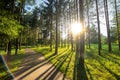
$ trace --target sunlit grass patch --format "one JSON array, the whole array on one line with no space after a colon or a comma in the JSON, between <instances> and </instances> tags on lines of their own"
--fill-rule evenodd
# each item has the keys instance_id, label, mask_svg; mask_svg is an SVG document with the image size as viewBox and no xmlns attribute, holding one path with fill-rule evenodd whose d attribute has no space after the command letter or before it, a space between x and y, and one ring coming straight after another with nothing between
<instances>
[{"instance_id":1,"label":"sunlit grass patch","mask_svg":"<svg viewBox=\"0 0 120 80\"><path fill-rule=\"evenodd\" d=\"M92 44L91 47L91 49L87 49L86 47L85 51L86 49L85 54L85 71L87 75L88 79L89 80L119 80L120 76L120 55L118 49L116 49L116 45L112 46L113 47L113 51L110 53L109 54L107 45L103 45L103 49L101 50L101 54L99 57L98 52L98 45L96 44ZM46 47L41 47L35 48L33 49L39 53L43 54L45 57L47 59L54 65L62 72L63 72L64 76L70 77L68 78L72 80L73 80L74 77L78 77L76 75L76 72L74 72L75 66L75 51L71 51L71 49L65 48L59 48L58 50L58 54L56 55L54 55L55 50L53 48L53 51L49 51L49 47L48 46ZM77 66L79 66L78 64ZM81 70L80 72L82 72Z\"/></svg>"},{"instance_id":2,"label":"sunlit grass patch","mask_svg":"<svg viewBox=\"0 0 120 80\"><path fill-rule=\"evenodd\" d=\"M110 53L109 54L107 45L103 45L103 48L101 52L101 56L98 55L97 50L93 48L95 45L92 45L92 48L87 50L86 51L87 54L85 55L87 55L86 60L86 64L88 68L92 78L94 79L92 80L97 80L95 79L100 80L119 80L120 78L120 67L119 60L116 59L120 59L120 55L118 49L114 49L116 48L116 44L115 46L111 46L113 47L113 51ZM88 76L90 79L89 73ZM119 56L116 56L117 55Z\"/></svg>"}]
</instances>

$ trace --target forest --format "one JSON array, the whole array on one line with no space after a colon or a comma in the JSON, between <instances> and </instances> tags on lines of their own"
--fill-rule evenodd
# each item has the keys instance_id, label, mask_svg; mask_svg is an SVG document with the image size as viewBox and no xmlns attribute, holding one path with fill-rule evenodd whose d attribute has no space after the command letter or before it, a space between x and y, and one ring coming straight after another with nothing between
<instances>
[{"instance_id":1,"label":"forest","mask_svg":"<svg viewBox=\"0 0 120 80\"><path fill-rule=\"evenodd\" d=\"M0 80L120 80L120 0L0 0Z\"/></svg>"}]
</instances>

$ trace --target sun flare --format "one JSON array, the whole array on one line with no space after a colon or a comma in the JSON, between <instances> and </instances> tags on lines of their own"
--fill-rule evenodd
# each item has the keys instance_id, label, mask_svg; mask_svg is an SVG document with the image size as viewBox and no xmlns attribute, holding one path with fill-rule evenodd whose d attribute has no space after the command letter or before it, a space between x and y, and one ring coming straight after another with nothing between
<instances>
[{"instance_id":1,"label":"sun flare","mask_svg":"<svg viewBox=\"0 0 120 80\"><path fill-rule=\"evenodd\" d=\"M80 34L78 33L82 32L82 27L80 23L75 22L75 24L74 22L71 26L72 33L75 35Z\"/></svg>"}]
</instances>

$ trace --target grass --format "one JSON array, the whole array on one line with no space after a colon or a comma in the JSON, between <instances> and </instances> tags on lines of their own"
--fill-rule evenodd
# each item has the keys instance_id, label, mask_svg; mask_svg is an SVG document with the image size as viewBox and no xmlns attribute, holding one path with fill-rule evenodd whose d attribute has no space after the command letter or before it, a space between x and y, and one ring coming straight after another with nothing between
<instances>
[{"instance_id":1,"label":"grass","mask_svg":"<svg viewBox=\"0 0 120 80\"><path fill-rule=\"evenodd\" d=\"M103 48L101 52L101 56L98 55L97 45L96 44L92 44L91 47L91 49L86 49L85 54L85 62L84 66L80 66L80 64L78 64L78 60L76 60L75 51L71 51L70 49L66 48L59 48L58 53L57 55L54 55L54 49L51 53L49 50L49 47L44 47L32 48L39 53L43 54L46 58L47 59L54 65L62 72L64 73L64 77L66 76L70 78L68 79L74 80L72 79L77 80L87 80L85 79L92 80L120 80L120 52L115 44L113 47L113 50L110 54L108 51L107 45L104 45L102 46ZM74 64L75 63L77 64Z\"/></svg>"},{"instance_id":2,"label":"grass","mask_svg":"<svg viewBox=\"0 0 120 80\"><path fill-rule=\"evenodd\" d=\"M0 71L1 69L0 74L0 79L3 80L7 79L7 77L10 78L8 77L12 75L8 72L11 71L9 72L13 73L17 70L21 63L25 52L24 49L20 49L22 50L18 51L18 55L16 57L14 54L14 50L12 50L12 53L10 58L7 62L8 67L9 65L9 71L6 67L6 65L3 65L1 61L0 64L1 64ZM7 54L3 51L1 51L1 54L5 56Z\"/></svg>"},{"instance_id":3,"label":"grass","mask_svg":"<svg viewBox=\"0 0 120 80\"><path fill-rule=\"evenodd\" d=\"M109 53L107 49L107 45L105 45L103 46L103 50L101 52L101 56L98 56L97 51L96 45L92 45L92 48L91 49L87 49L86 52L86 61L85 63L87 67L87 70L86 70L88 74L89 79L91 76L92 80L97 80L95 79L100 80L120 80L120 50L119 52L116 45L114 46L113 47L113 51Z\"/></svg>"},{"instance_id":4,"label":"grass","mask_svg":"<svg viewBox=\"0 0 120 80\"><path fill-rule=\"evenodd\" d=\"M90 49L85 48L85 62L84 66L81 66L81 64L78 64L77 55L76 57L75 51L71 51L70 48L59 48L58 50L58 54L56 55L54 55L54 48L53 51L49 51L49 47L47 46L32 48L32 49L41 54L45 56L46 60L47 59L54 65L62 72L64 73L64 75L63 80L66 76L67 77L72 80L105 80L120 80L120 51L119 51L117 46L115 45L112 46L113 50L113 51L109 53L107 45L103 45L102 48L100 57L98 54L97 45L98 44L92 44ZM24 49L23 49L18 52L19 53L16 57L14 54L14 50L12 50L12 53L11 58L8 62L8 65L11 72L14 73L18 68L22 61L24 57L24 53L25 53ZM8 75L8 72L4 71L0 66L0 79L3 80L5 80L1 77ZM1 54L6 55L4 54L7 54L2 51L0 51ZM56 75L55 73L54 75Z\"/></svg>"}]
</instances>

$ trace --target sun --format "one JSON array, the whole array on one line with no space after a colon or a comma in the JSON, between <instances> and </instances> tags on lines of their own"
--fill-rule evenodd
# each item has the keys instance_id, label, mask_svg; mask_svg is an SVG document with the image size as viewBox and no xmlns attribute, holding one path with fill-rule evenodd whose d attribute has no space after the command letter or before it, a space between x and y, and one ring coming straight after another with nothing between
<instances>
[{"instance_id":1,"label":"sun","mask_svg":"<svg viewBox=\"0 0 120 80\"><path fill-rule=\"evenodd\" d=\"M72 34L77 35L82 32L82 27L80 23L75 22L75 23L72 24L71 27Z\"/></svg>"}]
</instances>

